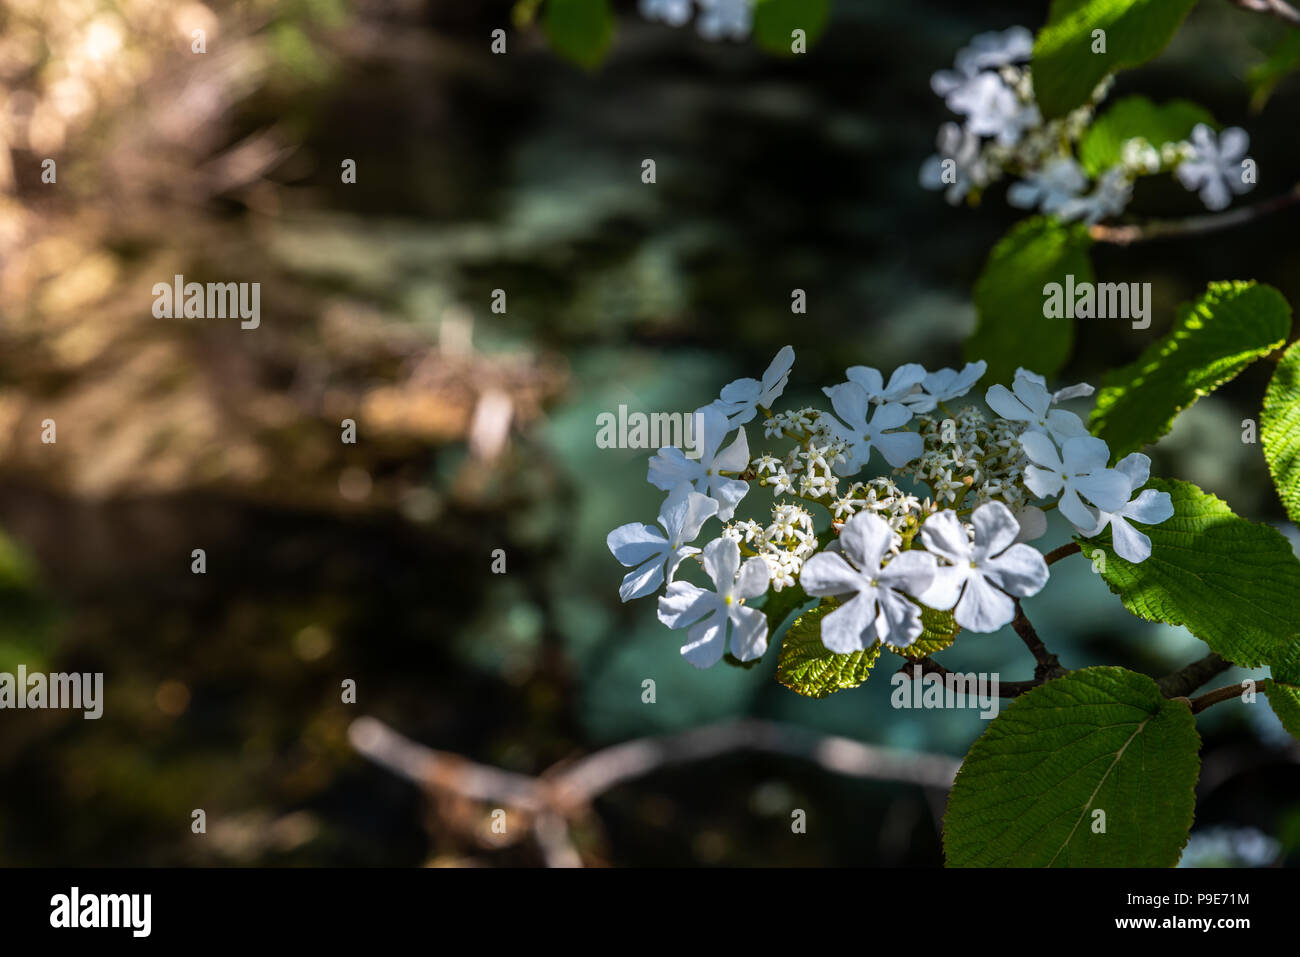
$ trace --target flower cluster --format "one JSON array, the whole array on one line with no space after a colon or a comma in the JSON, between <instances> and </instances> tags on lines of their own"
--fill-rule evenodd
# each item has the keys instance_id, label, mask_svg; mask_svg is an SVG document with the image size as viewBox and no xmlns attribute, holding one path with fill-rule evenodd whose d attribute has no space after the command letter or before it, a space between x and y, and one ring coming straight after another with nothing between
<instances>
[{"instance_id":1,"label":"flower cluster","mask_svg":"<svg viewBox=\"0 0 1300 957\"><path fill-rule=\"evenodd\" d=\"M1040 211L1064 221L1081 220L1090 224L1120 214L1129 203L1135 180L1141 176L1172 173L1187 189L1197 191L1209 210L1224 209L1233 196L1253 189L1254 178L1247 175L1249 136L1237 126L1218 133L1205 124L1197 124L1188 140L1154 144L1141 137L1128 138L1120 146L1120 161L1091 179L1075 154L1111 84L1109 77L1096 87L1089 102L1060 118L1044 121L1035 98L1030 58L1034 42L1030 30L1020 26L980 34L958 52L953 69L934 73L930 87L963 122L946 122L939 130L936 153L925 161L919 173L922 187L944 191L948 203L975 202L985 188L1008 175L1019 178L1007 188L1007 200L1012 206Z\"/></svg>"},{"instance_id":2,"label":"flower cluster","mask_svg":"<svg viewBox=\"0 0 1300 957\"><path fill-rule=\"evenodd\" d=\"M639 0L639 10L642 16L651 21L660 21L676 28L688 22L698 5L699 14L696 20L696 29L703 38L713 41L726 39L742 40L748 37L752 29L753 11L752 0Z\"/></svg>"},{"instance_id":3,"label":"flower cluster","mask_svg":"<svg viewBox=\"0 0 1300 957\"><path fill-rule=\"evenodd\" d=\"M923 633L922 608L949 611L960 628L988 634L1013 620L1016 600L1041 591L1050 576L1044 556L1029 543L1046 533L1045 509L1057 508L1081 536L1094 537L1110 527L1115 553L1133 563L1150 557L1151 540L1131 523L1157 524L1174 514L1169 494L1147 488L1150 460L1136 452L1110 468L1107 444L1089 434L1081 418L1059 404L1093 393L1086 383L1050 392L1043 377L1020 368L1010 388L996 384L985 391L986 408L955 402L969 394L986 371L985 362L931 372L916 364L903 365L888 377L865 365L848 368L845 382L823 388L832 409L772 410L787 385L795 354L787 345L760 378L731 381L714 402L696 411L698 459L673 446L660 449L649 461L648 482L667 493L656 526L633 523L614 529L606 541L615 558L629 569L619 590L624 601L658 593L659 620L670 628L688 630L681 654L698 668L715 664L728 651L740 661L755 660L766 651L769 622L749 601L799 584L808 595L836 602L821 623L822 642L835 654L866 650L878 642L903 650ZM773 493L764 519L736 518L736 510L754 486ZM764 441L777 440L784 446L751 454L747 425L762 415ZM700 564L713 590L675 578L686 561ZM723 527L702 549L692 544L714 517ZM890 474L861 474L882 459Z\"/></svg>"}]
</instances>

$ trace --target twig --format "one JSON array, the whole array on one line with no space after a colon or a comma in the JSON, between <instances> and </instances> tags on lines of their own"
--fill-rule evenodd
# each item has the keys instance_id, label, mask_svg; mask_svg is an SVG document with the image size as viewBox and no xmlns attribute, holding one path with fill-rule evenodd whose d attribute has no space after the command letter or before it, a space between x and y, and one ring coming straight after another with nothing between
<instances>
[{"instance_id":1,"label":"twig","mask_svg":"<svg viewBox=\"0 0 1300 957\"><path fill-rule=\"evenodd\" d=\"M802 758L825 770L851 777L908 783L947 791L961 762L943 755L893 750L791 726L753 719L713 725L673 735L639 739L604 748L574 762L552 768L535 778L473 762L458 755L429 748L408 739L375 718L360 717L349 726L349 741L362 756L431 792L445 791L474 800L504 804L533 814L532 831L549 866L581 866L581 859L569 836L569 821L586 810L592 800L615 786L669 766L702 760L741 750Z\"/></svg>"},{"instance_id":2,"label":"twig","mask_svg":"<svg viewBox=\"0 0 1300 957\"><path fill-rule=\"evenodd\" d=\"M1081 546L1075 542L1069 542L1049 552L1045 556L1045 560L1046 564L1051 565L1064 558L1081 551Z\"/></svg>"},{"instance_id":3,"label":"twig","mask_svg":"<svg viewBox=\"0 0 1300 957\"><path fill-rule=\"evenodd\" d=\"M1035 680L1045 681L1066 674L1066 669L1062 667L1057 657L1046 648L1033 626L1024 614L1020 601L1015 599L1015 615L1012 621L1012 626L1036 660Z\"/></svg>"},{"instance_id":4,"label":"twig","mask_svg":"<svg viewBox=\"0 0 1300 957\"><path fill-rule=\"evenodd\" d=\"M1165 697L1185 697L1214 677L1229 669L1233 665L1212 651L1203 658L1163 677L1157 683Z\"/></svg>"},{"instance_id":5,"label":"twig","mask_svg":"<svg viewBox=\"0 0 1300 957\"><path fill-rule=\"evenodd\" d=\"M1223 687L1188 700L1192 713L1195 714L1217 703L1239 697L1245 690L1245 682ZM1267 681L1267 679L1255 683L1256 690L1260 690Z\"/></svg>"},{"instance_id":6,"label":"twig","mask_svg":"<svg viewBox=\"0 0 1300 957\"><path fill-rule=\"evenodd\" d=\"M933 674L943 678L954 673L928 656L917 659L906 659L905 663L900 667L899 672L905 674L910 678L915 679L913 668L919 665L922 674ZM1013 698L1045 683L1046 679L1036 679L1027 681L1005 682L999 681L998 690L998 697Z\"/></svg>"},{"instance_id":7,"label":"twig","mask_svg":"<svg viewBox=\"0 0 1300 957\"><path fill-rule=\"evenodd\" d=\"M1245 10L1273 16L1294 27L1300 27L1300 12L1283 0L1228 0L1234 5Z\"/></svg>"},{"instance_id":8,"label":"twig","mask_svg":"<svg viewBox=\"0 0 1300 957\"><path fill-rule=\"evenodd\" d=\"M1199 234L1221 230L1249 222L1300 202L1300 184L1296 184L1290 191L1257 204L1221 213L1197 216L1176 220L1155 220L1138 224L1109 226L1098 224L1089 227L1089 235L1094 241L1122 245L1166 237Z\"/></svg>"}]
</instances>

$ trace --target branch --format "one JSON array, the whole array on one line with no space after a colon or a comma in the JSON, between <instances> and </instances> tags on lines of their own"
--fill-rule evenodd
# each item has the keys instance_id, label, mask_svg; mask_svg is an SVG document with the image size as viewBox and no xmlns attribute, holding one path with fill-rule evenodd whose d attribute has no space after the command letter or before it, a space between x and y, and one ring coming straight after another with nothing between
<instances>
[{"instance_id":1,"label":"branch","mask_svg":"<svg viewBox=\"0 0 1300 957\"><path fill-rule=\"evenodd\" d=\"M1234 5L1244 10L1273 16L1294 27L1300 27L1300 13L1283 0L1228 0Z\"/></svg>"},{"instance_id":2,"label":"branch","mask_svg":"<svg viewBox=\"0 0 1300 957\"><path fill-rule=\"evenodd\" d=\"M928 656L917 659L907 659L898 671L915 680L913 666L920 666L922 674L932 674L943 677L954 673ZM1007 682L999 681L998 690L998 697L1014 698L1046 682L1046 679L1036 679L1027 681Z\"/></svg>"},{"instance_id":3,"label":"branch","mask_svg":"<svg viewBox=\"0 0 1300 957\"><path fill-rule=\"evenodd\" d=\"M1288 192L1251 206L1242 207L1230 211L1175 220L1155 220L1140 224L1107 226L1098 224L1089 227L1089 235L1095 241L1121 245L1167 237L1200 234L1229 228L1249 222L1300 202L1300 182Z\"/></svg>"},{"instance_id":4,"label":"branch","mask_svg":"<svg viewBox=\"0 0 1300 957\"><path fill-rule=\"evenodd\" d=\"M1236 684L1223 687L1188 700L1193 715L1217 703L1237 698L1245 691L1245 681ZM1254 683L1256 690L1261 689L1268 679Z\"/></svg>"},{"instance_id":5,"label":"branch","mask_svg":"<svg viewBox=\"0 0 1300 957\"><path fill-rule=\"evenodd\" d=\"M1069 542L1049 552L1045 555L1045 562L1049 566L1064 558L1081 551L1081 546L1075 542Z\"/></svg>"},{"instance_id":6,"label":"branch","mask_svg":"<svg viewBox=\"0 0 1300 957\"><path fill-rule=\"evenodd\" d=\"M1015 599L1015 616L1012 621L1012 626L1036 660L1035 680L1044 681L1066 674L1066 669L1061 666L1057 657L1048 650L1039 637L1031 622L1025 616L1019 599Z\"/></svg>"},{"instance_id":7,"label":"branch","mask_svg":"<svg viewBox=\"0 0 1300 957\"><path fill-rule=\"evenodd\" d=\"M850 777L899 782L946 790L950 787L961 762L944 755L893 750L791 726L753 719L712 725L673 735L638 739L602 749L574 762L555 766L536 777L509 772L413 742L373 717L361 717L351 723L347 734L354 748L364 757L431 793L446 792L474 800L511 806L534 815L531 826L548 866L581 866L581 860L569 837L569 821L586 810L592 800L615 786L667 767L703 760L738 751L777 754L806 760L825 770Z\"/></svg>"},{"instance_id":8,"label":"branch","mask_svg":"<svg viewBox=\"0 0 1300 957\"><path fill-rule=\"evenodd\" d=\"M1229 669L1233 665L1215 653L1211 652L1203 658L1184 667L1158 680L1158 686L1166 697L1185 697L1214 677Z\"/></svg>"}]
</instances>

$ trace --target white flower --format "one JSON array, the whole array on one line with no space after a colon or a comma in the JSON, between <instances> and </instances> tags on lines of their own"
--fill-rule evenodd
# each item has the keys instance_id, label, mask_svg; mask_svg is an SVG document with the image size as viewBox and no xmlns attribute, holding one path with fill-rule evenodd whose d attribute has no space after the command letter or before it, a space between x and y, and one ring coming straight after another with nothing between
<instances>
[{"instance_id":1,"label":"white flower","mask_svg":"<svg viewBox=\"0 0 1300 957\"><path fill-rule=\"evenodd\" d=\"M966 365L960 372L950 368L944 368L926 375L921 383L922 392L914 393L903 400L913 412L920 413L931 411L940 403L964 396L970 391L986 371L987 365L983 359Z\"/></svg>"},{"instance_id":2,"label":"white flower","mask_svg":"<svg viewBox=\"0 0 1300 957\"><path fill-rule=\"evenodd\" d=\"M835 471L841 475L853 475L868 462L873 446L878 449L889 464L897 469L921 455L925 442L919 434L912 432L888 432L906 424L912 417L910 410L898 403L888 402L879 406L869 423L867 417L870 406L866 392L856 382L846 382L823 390L830 398L839 421L833 420L839 438L847 444L847 459L836 465Z\"/></svg>"},{"instance_id":3,"label":"white flower","mask_svg":"<svg viewBox=\"0 0 1300 957\"><path fill-rule=\"evenodd\" d=\"M937 140L938 153L926 159L919 172L919 185L928 190L945 190L945 199L951 206L959 204L972 187L983 187L991 181L990 170L982 157L979 137L953 122L946 122L940 128ZM945 176L946 161L951 161L951 176Z\"/></svg>"},{"instance_id":4,"label":"white flower","mask_svg":"<svg viewBox=\"0 0 1300 957\"><path fill-rule=\"evenodd\" d=\"M857 383L873 403L900 402L917 388L926 376L926 370L920 364L908 363L895 369L886 386L881 372L873 368L859 365L848 368L845 373L849 381Z\"/></svg>"},{"instance_id":5,"label":"white flower","mask_svg":"<svg viewBox=\"0 0 1300 957\"><path fill-rule=\"evenodd\" d=\"M1093 386L1087 383L1079 383L1061 389L1051 394L1051 404L1055 405L1061 402L1092 395L1095 390ZM1046 391L1047 386L1045 377L1019 366L1014 374L1018 378L1023 377L1040 386Z\"/></svg>"},{"instance_id":6,"label":"white flower","mask_svg":"<svg viewBox=\"0 0 1300 957\"><path fill-rule=\"evenodd\" d=\"M1021 529L1009 508L998 502L990 502L975 509L970 518L975 531L973 544L955 512L946 510L930 516L919 531L920 538L926 549L952 563L938 566L933 585L919 597L923 603L937 609L955 608L954 618L961 627L974 632L986 633L996 631L1014 618L1015 610L1011 596L1026 597L1041 591L1050 573L1043 556L1030 545L1015 543Z\"/></svg>"},{"instance_id":7,"label":"white flower","mask_svg":"<svg viewBox=\"0 0 1300 957\"><path fill-rule=\"evenodd\" d=\"M695 438L701 452L699 460L688 459L679 447L663 447L649 460L648 482L661 490L670 491L683 482L688 482L698 491L708 495L719 503L718 517L722 522L730 521L736 506L748 490L748 482L723 476L722 471L744 472L750 463L747 436L743 428L739 430L736 440L726 449L718 450L730 430L725 415L711 407L705 407L696 411L694 419L700 432Z\"/></svg>"},{"instance_id":8,"label":"white flower","mask_svg":"<svg viewBox=\"0 0 1300 957\"><path fill-rule=\"evenodd\" d=\"M1037 207L1045 214L1055 214L1085 191L1088 185L1088 179L1081 166L1071 157L1057 157L1047 162L1044 166L1028 175L1024 180L1012 184L1007 190L1007 202L1013 206L1026 209Z\"/></svg>"},{"instance_id":9,"label":"white flower","mask_svg":"<svg viewBox=\"0 0 1300 957\"><path fill-rule=\"evenodd\" d=\"M1187 190L1199 190L1199 196L1209 210L1220 210L1229 205L1233 193L1241 194L1250 190L1254 184L1244 180L1245 153L1249 146L1249 135L1238 126L1225 129L1216 137L1214 131L1205 124L1197 124L1191 135L1193 150L1192 156L1180 163L1174 172Z\"/></svg>"},{"instance_id":10,"label":"white flower","mask_svg":"<svg viewBox=\"0 0 1300 957\"><path fill-rule=\"evenodd\" d=\"M643 17L651 21L659 20L671 26L678 27L684 24L690 19L692 12L692 0L639 0L639 11Z\"/></svg>"},{"instance_id":11,"label":"white flower","mask_svg":"<svg viewBox=\"0 0 1300 957\"><path fill-rule=\"evenodd\" d=\"M680 653L692 664L699 668L709 667L721 659L728 644L733 655L742 662L760 658L766 649L768 627L764 613L743 604L744 600L762 595L769 586L769 569L763 558L751 558L741 565L739 548L735 542L720 537L704 547L702 558L704 568L717 589L712 592L687 582L673 582L658 602L658 619L672 629L690 628Z\"/></svg>"},{"instance_id":12,"label":"white flower","mask_svg":"<svg viewBox=\"0 0 1300 957\"><path fill-rule=\"evenodd\" d=\"M1016 91L1007 85L997 73L983 71L951 92L945 99L947 106L956 113L967 117L966 129L979 136L993 136L1001 146L1014 146L1021 138L1025 130L1042 123L1041 117L1037 104L1022 102Z\"/></svg>"},{"instance_id":13,"label":"white flower","mask_svg":"<svg viewBox=\"0 0 1300 957\"><path fill-rule=\"evenodd\" d=\"M981 71L1028 60L1032 52L1033 35L1026 27L1014 26L1002 32L990 31L979 34L972 38L968 46L959 50L955 58L954 69L936 72L931 78L931 87L938 96L946 97L958 88L968 82Z\"/></svg>"},{"instance_id":14,"label":"white flower","mask_svg":"<svg viewBox=\"0 0 1300 957\"><path fill-rule=\"evenodd\" d=\"M717 502L692 490L690 484L682 483L673 490L662 505L657 519L667 535L652 526L639 523L626 524L611 531L607 537L607 545L614 556L623 566L636 567L623 578L619 591L622 602L652 594L667 579L670 583L681 561L690 555L699 553L700 549L691 546L705 521L718 512Z\"/></svg>"},{"instance_id":15,"label":"white flower","mask_svg":"<svg viewBox=\"0 0 1300 957\"><path fill-rule=\"evenodd\" d=\"M803 566L799 580L806 593L816 596L854 595L851 599L822 619L821 630L822 642L831 652L844 653L866 650L878 639L897 648L911 645L923 630L920 607L906 597L924 592L933 582L936 566L935 556L919 550L905 551L881 565L893 542L894 534L884 519L862 512L845 522L838 541L840 548L835 552L825 550L811 557Z\"/></svg>"},{"instance_id":16,"label":"white flower","mask_svg":"<svg viewBox=\"0 0 1300 957\"><path fill-rule=\"evenodd\" d=\"M706 39L714 41L725 38L736 40L743 40L749 35L752 25L752 0L697 0L701 10L696 23L698 32Z\"/></svg>"},{"instance_id":17,"label":"white flower","mask_svg":"<svg viewBox=\"0 0 1300 957\"><path fill-rule=\"evenodd\" d=\"M1056 213L1064 222L1079 219L1090 225L1110 216L1118 215L1127 207L1132 195L1133 182L1129 173L1122 166L1114 166L1103 173L1098 180L1092 193L1066 202Z\"/></svg>"},{"instance_id":18,"label":"white flower","mask_svg":"<svg viewBox=\"0 0 1300 957\"><path fill-rule=\"evenodd\" d=\"M729 427L735 427L748 422L756 416L758 406L770 410L775 401L784 392L795 356L792 346L787 345L781 349L766 370L761 380L746 378L734 380L722 389L720 396L712 405L728 417Z\"/></svg>"},{"instance_id":19,"label":"white flower","mask_svg":"<svg viewBox=\"0 0 1300 957\"><path fill-rule=\"evenodd\" d=\"M1020 527L1020 531L1016 538L1017 542L1027 542L1036 540L1046 534L1047 528L1047 521L1045 513L1037 506L1025 505L1015 509L1013 515Z\"/></svg>"},{"instance_id":20,"label":"white flower","mask_svg":"<svg viewBox=\"0 0 1300 957\"><path fill-rule=\"evenodd\" d=\"M1033 464L1025 466L1024 485L1035 495L1041 498L1060 497L1060 513L1081 531L1094 525L1094 516L1083 502L1081 496L1103 511L1114 512L1122 508L1131 490L1129 478L1115 469L1108 468L1109 450L1104 441L1092 436L1070 438L1064 442L1059 453L1049 437L1039 432L1026 432L1021 437L1022 448Z\"/></svg>"},{"instance_id":21,"label":"white flower","mask_svg":"<svg viewBox=\"0 0 1300 957\"><path fill-rule=\"evenodd\" d=\"M1129 524L1130 520L1149 525L1162 523L1174 515L1170 494L1147 489L1116 511L1092 510L1098 521L1088 530L1079 529L1084 538L1096 537L1110 524L1115 553L1127 561L1137 563L1145 561L1151 554L1151 542L1148 536L1136 530ZM1150 474L1150 458L1140 453L1132 453L1116 465L1116 470L1129 480L1131 494L1146 485Z\"/></svg>"},{"instance_id":22,"label":"white flower","mask_svg":"<svg viewBox=\"0 0 1300 957\"><path fill-rule=\"evenodd\" d=\"M1051 409L1053 397L1041 383L1018 373L1013 382L1013 389L1009 390L1000 383L991 387L986 391L986 403L1002 418L1027 423L1027 431L1047 433L1059 443L1074 437L1087 435L1087 430L1080 418L1067 410Z\"/></svg>"}]
</instances>

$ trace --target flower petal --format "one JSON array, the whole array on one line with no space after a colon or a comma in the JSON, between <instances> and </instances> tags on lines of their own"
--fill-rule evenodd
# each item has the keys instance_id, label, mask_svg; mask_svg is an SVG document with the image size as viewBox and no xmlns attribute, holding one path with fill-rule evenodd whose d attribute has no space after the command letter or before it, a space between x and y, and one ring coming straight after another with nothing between
<instances>
[{"instance_id":1,"label":"flower petal","mask_svg":"<svg viewBox=\"0 0 1300 957\"><path fill-rule=\"evenodd\" d=\"M1111 524L1113 546L1116 554L1127 561L1135 563L1141 563L1151 556L1152 548L1150 538L1132 527L1122 516L1115 516Z\"/></svg>"},{"instance_id":2,"label":"flower petal","mask_svg":"<svg viewBox=\"0 0 1300 957\"><path fill-rule=\"evenodd\" d=\"M740 565L740 553L738 544L730 539L720 537L710 542L704 547L702 558L704 569L712 581L719 596L723 596L731 594L735 584L735 577Z\"/></svg>"},{"instance_id":3,"label":"flower petal","mask_svg":"<svg viewBox=\"0 0 1300 957\"><path fill-rule=\"evenodd\" d=\"M681 648L681 654L690 663L700 669L710 667L721 660L725 647L726 628L730 618L719 608L708 618L694 625L688 632L688 640Z\"/></svg>"},{"instance_id":4,"label":"flower petal","mask_svg":"<svg viewBox=\"0 0 1300 957\"><path fill-rule=\"evenodd\" d=\"M1049 569L1043 556L1038 550L1026 544L1014 544L999 556L989 559L979 569L986 580L1000 589L1016 597L1028 597L1038 593L1045 585L1049 577Z\"/></svg>"},{"instance_id":5,"label":"flower petal","mask_svg":"<svg viewBox=\"0 0 1300 957\"><path fill-rule=\"evenodd\" d=\"M802 567L799 580L802 587L810 595L820 597L841 595L858 592L866 583L861 573L852 568L841 555L824 551L810 557Z\"/></svg>"},{"instance_id":6,"label":"flower petal","mask_svg":"<svg viewBox=\"0 0 1300 957\"><path fill-rule=\"evenodd\" d=\"M738 659L742 661L756 660L762 656L767 648L768 628L767 619L761 611L744 606L734 605L729 608L728 613L733 626L730 641L731 652Z\"/></svg>"},{"instance_id":7,"label":"flower petal","mask_svg":"<svg viewBox=\"0 0 1300 957\"><path fill-rule=\"evenodd\" d=\"M847 521L842 528L839 539L843 552L855 566L871 577L880 569L881 563L893 540L893 533L888 524L881 518L868 512L860 512Z\"/></svg>"},{"instance_id":8,"label":"flower petal","mask_svg":"<svg viewBox=\"0 0 1300 957\"><path fill-rule=\"evenodd\" d=\"M997 555L1013 543L1020 532L1020 527L1010 509L1002 502L990 501L976 508L972 514L971 520L975 530L975 542L971 558L978 564L982 564L988 556Z\"/></svg>"},{"instance_id":9,"label":"flower petal","mask_svg":"<svg viewBox=\"0 0 1300 957\"><path fill-rule=\"evenodd\" d=\"M868 649L877 639L874 623L876 603L874 593L860 594L828 614L821 620L821 636L823 644L828 650L838 654L845 654Z\"/></svg>"},{"instance_id":10,"label":"flower petal","mask_svg":"<svg viewBox=\"0 0 1300 957\"><path fill-rule=\"evenodd\" d=\"M670 629L679 629L689 625L719 606L720 602L715 594L688 582L673 582L658 600L658 619Z\"/></svg>"},{"instance_id":11,"label":"flower petal","mask_svg":"<svg viewBox=\"0 0 1300 957\"><path fill-rule=\"evenodd\" d=\"M979 575L971 577L954 613L955 620L963 629L980 633L991 633L1011 622L1014 617L1014 603L1010 597L995 588Z\"/></svg>"},{"instance_id":12,"label":"flower petal","mask_svg":"<svg viewBox=\"0 0 1300 957\"><path fill-rule=\"evenodd\" d=\"M660 531L652 526L634 522L616 528L607 535L607 546L618 561L625 566L630 567L640 564L653 555L666 552L668 544L667 540Z\"/></svg>"},{"instance_id":13,"label":"flower petal","mask_svg":"<svg viewBox=\"0 0 1300 957\"><path fill-rule=\"evenodd\" d=\"M966 531L953 509L946 509L929 515L918 533L922 543L927 550L950 561L955 564L971 562L972 548Z\"/></svg>"},{"instance_id":14,"label":"flower petal","mask_svg":"<svg viewBox=\"0 0 1300 957\"><path fill-rule=\"evenodd\" d=\"M767 591L770 580L770 569L763 559L756 557L750 557L741 567L732 594L735 599L749 599L758 597Z\"/></svg>"},{"instance_id":15,"label":"flower petal","mask_svg":"<svg viewBox=\"0 0 1300 957\"><path fill-rule=\"evenodd\" d=\"M1120 512L1127 519L1149 525L1162 523L1174 515L1174 509L1169 493L1146 489Z\"/></svg>"}]
</instances>

